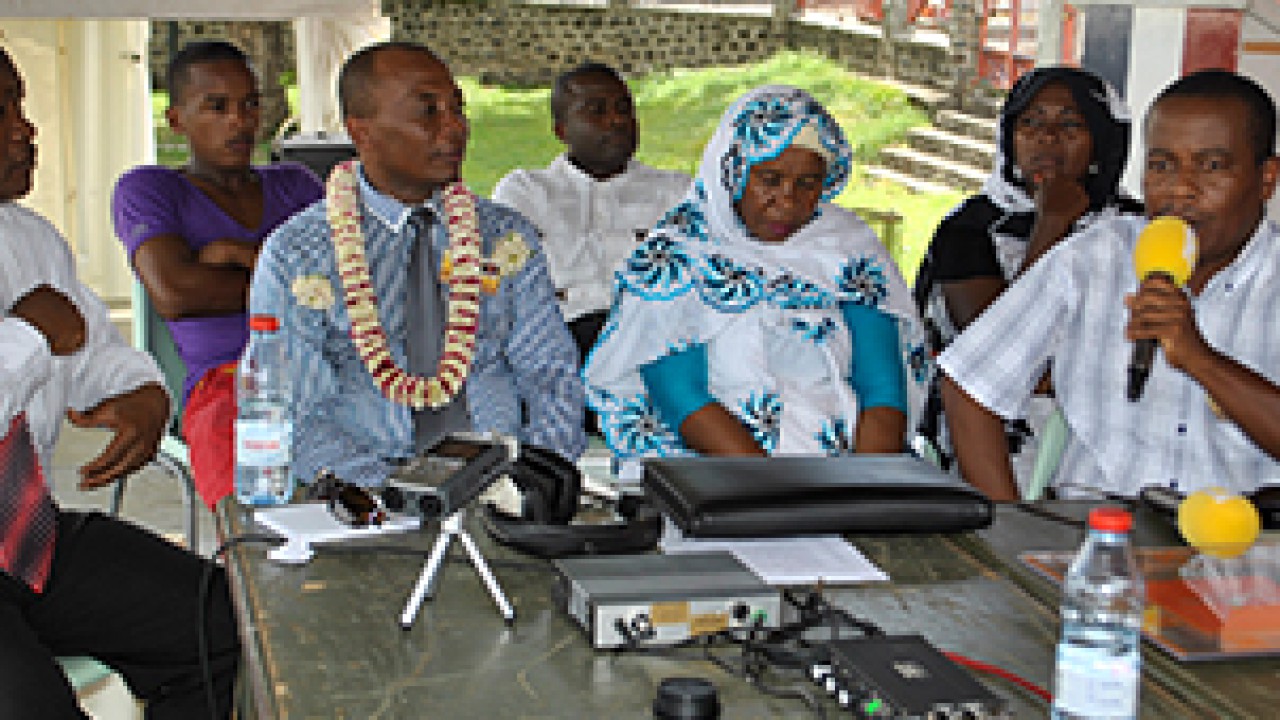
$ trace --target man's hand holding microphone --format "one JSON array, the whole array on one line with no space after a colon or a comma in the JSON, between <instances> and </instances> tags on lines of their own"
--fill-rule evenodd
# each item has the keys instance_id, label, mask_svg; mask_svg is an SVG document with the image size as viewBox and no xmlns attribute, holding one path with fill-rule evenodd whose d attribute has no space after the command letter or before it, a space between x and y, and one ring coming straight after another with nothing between
<instances>
[{"instance_id":1,"label":"man's hand holding microphone","mask_svg":"<svg viewBox=\"0 0 1280 720\"><path fill-rule=\"evenodd\" d=\"M1138 292L1125 298L1131 314L1125 336L1135 344L1128 370L1127 398L1137 402L1141 397L1154 360L1157 342L1170 366L1184 370L1198 358L1207 357L1212 351L1199 332L1190 299L1183 287L1190 277L1197 259L1197 241L1194 231L1181 219L1169 216L1154 218L1140 233L1134 252L1135 271L1141 283Z\"/></svg>"}]
</instances>

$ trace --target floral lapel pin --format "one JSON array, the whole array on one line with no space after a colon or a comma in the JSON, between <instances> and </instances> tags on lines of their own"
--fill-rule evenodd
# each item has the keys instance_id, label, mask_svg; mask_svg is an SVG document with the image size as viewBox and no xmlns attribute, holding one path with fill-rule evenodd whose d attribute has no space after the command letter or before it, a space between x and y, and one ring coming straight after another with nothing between
<instances>
[{"instance_id":1,"label":"floral lapel pin","mask_svg":"<svg viewBox=\"0 0 1280 720\"><path fill-rule=\"evenodd\" d=\"M304 307L315 310L325 310L331 307L335 301L335 293L332 285L327 276L321 274L299 275L291 285L291 291L298 304Z\"/></svg>"},{"instance_id":2,"label":"floral lapel pin","mask_svg":"<svg viewBox=\"0 0 1280 720\"><path fill-rule=\"evenodd\" d=\"M496 242L492 253L481 260L481 287L486 294L495 294L502 280L519 272L524 266L532 255L532 251L521 235L513 231ZM446 252L442 258L439 274L441 282L448 283L455 267L451 252Z\"/></svg>"}]
</instances>

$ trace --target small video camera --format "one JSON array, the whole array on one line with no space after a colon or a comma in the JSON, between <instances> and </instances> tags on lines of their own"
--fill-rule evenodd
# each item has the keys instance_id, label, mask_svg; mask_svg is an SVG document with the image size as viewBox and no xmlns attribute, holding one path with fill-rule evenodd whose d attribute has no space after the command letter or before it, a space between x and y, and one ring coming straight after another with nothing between
<instances>
[{"instance_id":1,"label":"small video camera","mask_svg":"<svg viewBox=\"0 0 1280 720\"><path fill-rule=\"evenodd\" d=\"M494 481L509 471L518 454L518 444L515 440L492 434L451 434L443 438L422 454L413 458L392 473L381 495L383 504L389 511L416 514L426 520L447 517L469 505Z\"/></svg>"}]
</instances>

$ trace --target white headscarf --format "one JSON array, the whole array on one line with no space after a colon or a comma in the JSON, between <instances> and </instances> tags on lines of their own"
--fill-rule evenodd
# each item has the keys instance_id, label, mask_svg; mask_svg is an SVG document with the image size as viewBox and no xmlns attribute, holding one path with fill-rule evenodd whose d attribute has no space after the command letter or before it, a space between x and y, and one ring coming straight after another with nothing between
<instances>
[{"instance_id":1,"label":"white headscarf","mask_svg":"<svg viewBox=\"0 0 1280 720\"><path fill-rule=\"evenodd\" d=\"M753 313L777 332L795 332L793 339L823 346L824 363L851 356L850 338L839 311L841 301L870 305L896 317L908 380L908 406L914 415L930 370L919 322L908 290L891 256L866 224L852 212L829 203L846 185L853 155L840 127L809 93L788 86L765 86L749 92L729 108L705 150L697 178L682 202L668 214L616 272L616 296L610 319L584 370L590 404L599 414L608 445L621 457L688 454L678 432L662 423L649 400L638 370L645 364L694 344L717 345L709 355L712 394L752 429L767 452L837 453L851 450L857 403L847 380L849 369L835 363L825 370L838 381L826 388L775 388L777 362L797 372L805 357L768 347L744 348L742 356L723 351L745 315ZM792 145L826 150L827 168L822 199L811 221L781 243L760 242L750 234L734 209L756 164L774 159ZM731 384L741 397L725 397ZM754 372L761 377L759 388L752 386Z\"/></svg>"}]
</instances>

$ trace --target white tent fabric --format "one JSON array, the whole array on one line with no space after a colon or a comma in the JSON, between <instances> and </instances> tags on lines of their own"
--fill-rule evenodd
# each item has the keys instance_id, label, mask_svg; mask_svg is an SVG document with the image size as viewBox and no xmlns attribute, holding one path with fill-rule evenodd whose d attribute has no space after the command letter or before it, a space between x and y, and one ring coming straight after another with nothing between
<instances>
[{"instance_id":1,"label":"white tent fabric","mask_svg":"<svg viewBox=\"0 0 1280 720\"><path fill-rule=\"evenodd\" d=\"M364 7L358 7L361 2L353 2L351 11L341 16L304 17L294 22L296 52L300 92L299 103L300 125L302 133L333 132L342 130L336 94L336 77L343 60L353 52L365 46L390 37L390 20L380 15L377 0L365 0Z\"/></svg>"},{"instance_id":2,"label":"white tent fabric","mask_svg":"<svg viewBox=\"0 0 1280 720\"><path fill-rule=\"evenodd\" d=\"M213 2L206 0L5 0L0 11L5 17L51 18L124 18L162 20L181 19L266 20L282 20L306 17L347 15L368 5L367 0L220 0Z\"/></svg>"}]
</instances>

